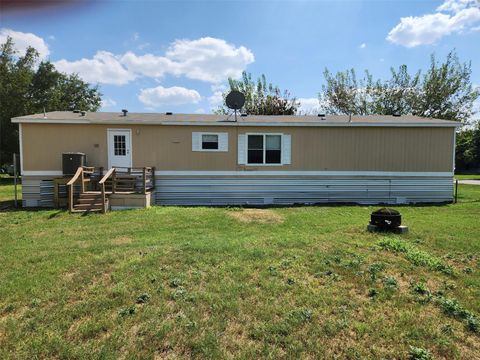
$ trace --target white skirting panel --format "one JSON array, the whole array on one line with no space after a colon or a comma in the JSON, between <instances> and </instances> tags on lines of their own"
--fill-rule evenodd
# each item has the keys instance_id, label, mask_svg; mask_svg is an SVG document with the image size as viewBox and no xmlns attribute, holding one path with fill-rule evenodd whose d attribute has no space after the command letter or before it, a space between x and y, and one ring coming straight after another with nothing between
<instances>
[{"instance_id":1,"label":"white skirting panel","mask_svg":"<svg viewBox=\"0 0 480 360\"><path fill-rule=\"evenodd\" d=\"M333 178L329 177L263 177L229 176L225 177L211 176L192 177L180 176L158 176L156 182L155 203L161 205L282 205L305 204L336 203L378 204L427 203L438 203L451 202L453 198L453 176L413 177L394 177L390 178L355 176Z\"/></svg>"}]
</instances>

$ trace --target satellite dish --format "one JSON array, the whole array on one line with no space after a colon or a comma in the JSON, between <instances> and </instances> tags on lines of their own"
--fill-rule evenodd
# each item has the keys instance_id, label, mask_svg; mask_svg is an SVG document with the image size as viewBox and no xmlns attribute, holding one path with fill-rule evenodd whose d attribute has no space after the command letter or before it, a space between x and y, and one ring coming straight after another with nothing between
<instances>
[{"instance_id":1,"label":"satellite dish","mask_svg":"<svg viewBox=\"0 0 480 360\"><path fill-rule=\"evenodd\" d=\"M225 100L227 107L234 110L235 112L235 121L237 121L237 110L241 109L243 106L245 102L245 98L244 94L238 91L234 90L235 91L231 91L226 97L226 100Z\"/></svg>"},{"instance_id":2,"label":"satellite dish","mask_svg":"<svg viewBox=\"0 0 480 360\"><path fill-rule=\"evenodd\" d=\"M226 98L226 103L227 107L231 109L238 110L242 108L245 102L245 96L241 92L234 90L229 93Z\"/></svg>"}]
</instances>

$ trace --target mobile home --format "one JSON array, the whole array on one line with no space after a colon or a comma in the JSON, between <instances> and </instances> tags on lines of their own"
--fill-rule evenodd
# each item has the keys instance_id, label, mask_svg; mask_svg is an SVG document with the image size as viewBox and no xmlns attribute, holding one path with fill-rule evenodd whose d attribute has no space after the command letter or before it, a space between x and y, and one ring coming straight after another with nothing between
<instances>
[{"instance_id":1,"label":"mobile home","mask_svg":"<svg viewBox=\"0 0 480 360\"><path fill-rule=\"evenodd\" d=\"M19 124L23 202L24 207L52 206L52 184L54 179L63 176L62 153L78 152L86 154L86 165L101 171L100 178L111 168L135 168L154 169L151 179L154 183L149 190L151 203L162 205L248 205L338 203L358 203L362 204L437 203L452 201L452 187L454 168L455 132L458 122L410 116L238 116L218 115L155 113L69 112L51 112L13 118L12 122Z\"/></svg>"}]
</instances>

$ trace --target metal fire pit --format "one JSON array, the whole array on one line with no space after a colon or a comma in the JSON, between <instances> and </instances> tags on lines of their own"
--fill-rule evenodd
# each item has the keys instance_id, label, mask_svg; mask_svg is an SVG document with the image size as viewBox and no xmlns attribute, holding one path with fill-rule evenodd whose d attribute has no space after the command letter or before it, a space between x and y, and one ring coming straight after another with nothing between
<instances>
[{"instance_id":1,"label":"metal fire pit","mask_svg":"<svg viewBox=\"0 0 480 360\"><path fill-rule=\"evenodd\" d=\"M397 210L386 208L382 208L371 213L371 218L370 223L367 228L370 232L377 231L390 231L398 233L404 233L408 231L407 227L401 225L401 214Z\"/></svg>"}]
</instances>

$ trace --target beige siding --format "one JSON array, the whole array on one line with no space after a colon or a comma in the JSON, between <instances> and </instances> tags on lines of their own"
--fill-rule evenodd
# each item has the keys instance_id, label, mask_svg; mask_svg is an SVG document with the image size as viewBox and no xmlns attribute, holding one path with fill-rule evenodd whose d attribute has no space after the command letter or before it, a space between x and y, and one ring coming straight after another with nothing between
<instances>
[{"instance_id":1,"label":"beige siding","mask_svg":"<svg viewBox=\"0 0 480 360\"><path fill-rule=\"evenodd\" d=\"M133 166L154 166L159 170L220 170L227 171L247 169L256 170L334 171L400 171L447 172L452 170L454 128L346 127L265 127L208 127L147 125L125 126L54 124L22 124L24 170L61 170L61 154L68 151L83 152L87 154L89 166L107 166L107 128L132 128L132 148ZM253 133L256 132L287 133L292 135L292 165L262 167L237 165L237 138L239 133ZM193 131L218 132L229 132L229 152L192 152L191 141Z\"/></svg>"}]
</instances>

